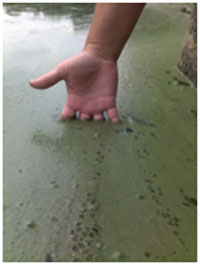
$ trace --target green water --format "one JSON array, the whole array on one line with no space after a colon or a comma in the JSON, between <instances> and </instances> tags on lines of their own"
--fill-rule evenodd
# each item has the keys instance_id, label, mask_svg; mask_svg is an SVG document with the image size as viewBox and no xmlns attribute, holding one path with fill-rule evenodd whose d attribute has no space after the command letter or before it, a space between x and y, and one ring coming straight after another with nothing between
<instances>
[{"instance_id":1,"label":"green water","mask_svg":"<svg viewBox=\"0 0 200 265\"><path fill-rule=\"evenodd\" d=\"M39 76L53 67L62 60L80 52L85 41L95 5L85 4L4 4L4 93L4 215L4 261L32 261L36 262L55 261L196 261L196 181L197 168L196 157L196 113L197 109L196 89L175 69L180 52L189 16L180 12L180 5L168 4L148 4L143 13L119 60L119 85L117 103L121 118L121 124L113 124L109 122L83 122L76 120L64 122L59 121L59 116L65 102L66 92L63 81L48 90L40 91L32 89L28 84L28 80Z\"/></svg>"}]
</instances>

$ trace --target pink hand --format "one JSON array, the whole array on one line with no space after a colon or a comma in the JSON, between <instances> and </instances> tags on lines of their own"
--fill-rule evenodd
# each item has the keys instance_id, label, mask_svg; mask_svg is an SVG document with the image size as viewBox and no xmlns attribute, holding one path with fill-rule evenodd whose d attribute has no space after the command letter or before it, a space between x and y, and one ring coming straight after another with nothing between
<instances>
[{"instance_id":1,"label":"pink hand","mask_svg":"<svg viewBox=\"0 0 200 265\"><path fill-rule=\"evenodd\" d=\"M103 112L106 111L109 118L114 122L119 122L119 118L116 107L116 97L118 76L117 75L117 65L114 61L102 58L88 51L84 51L79 54L58 64L54 69L37 79L30 81L31 86L41 89L47 88L55 84L61 80L65 80L67 85L68 95L66 104L62 112L62 117L66 119L74 117L76 111L80 111L80 118L84 120L93 117L93 119L98 120L103 119Z\"/></svg>"}]
</instances>

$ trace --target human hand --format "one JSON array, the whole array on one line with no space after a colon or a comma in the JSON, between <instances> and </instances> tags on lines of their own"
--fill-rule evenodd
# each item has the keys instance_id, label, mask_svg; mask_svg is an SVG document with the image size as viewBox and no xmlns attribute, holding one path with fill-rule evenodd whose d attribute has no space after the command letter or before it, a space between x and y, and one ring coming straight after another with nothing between
<instances>
[{"instance_id":1,"label":"human hand","mask_svg":"<svg viewBox=\"0 0 200 265\"><path fill-rule=\"evenodd\" d=\"M68 95L66 103L61 114L64 119L69 119L75 116L76 111L80 111L80 119L84 120L86 119L103 120L103 112L106 111L109 118L114 122L119 122L119 118L116 107L116 97L118 76L117 73L117 64L114 60L105 59L89 51L83 51L83 52L64 61L59 64L51 71L37 79L30 81L30 85L36 88L41 89L49 88L61 80L66 81Z\"/></svg>"}]
</instances>

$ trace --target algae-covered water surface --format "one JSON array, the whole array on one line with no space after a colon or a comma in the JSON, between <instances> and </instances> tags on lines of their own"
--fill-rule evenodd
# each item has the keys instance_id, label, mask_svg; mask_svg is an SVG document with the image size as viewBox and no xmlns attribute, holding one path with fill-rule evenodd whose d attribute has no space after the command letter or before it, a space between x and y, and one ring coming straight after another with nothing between
<instances>
[{"instance_id":1,"label":"algae-covered water surface","mask_svg":"<svg viewBox=\"0 0 200 265\"><path fill-rule=\"evenodd\" d=\"M61 122L59 116L65 101L66 89L63 81L48 90L40 91L32 89L28 83L29 79L37 77L49 70L62 60L80 52L85 41L95 6L91 4L4 4L4 91L3 95L4 111L4 172L3 176L4 192L4 261L32 261L36 262L55 261L196 261L196 195L196 178L197 172L196 153L196 120L197 112L196 89L177 71L176 67L188 21L189 15L181 12L181 4L147 4L145 9L119 60L119 81L117 103L122 122L116 125L108 121L98 122L83 122L76 120Z\"/></svg>"}]
</instances>

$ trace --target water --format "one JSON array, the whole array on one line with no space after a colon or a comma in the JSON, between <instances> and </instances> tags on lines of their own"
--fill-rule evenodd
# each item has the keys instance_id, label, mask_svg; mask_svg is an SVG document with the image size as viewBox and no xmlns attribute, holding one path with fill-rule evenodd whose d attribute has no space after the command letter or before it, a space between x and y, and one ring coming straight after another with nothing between
<instances>
[{"instance_id":1,"label":"water","mask_svg":"<svg viewBox=\"0 0 200 265\"><path fill-rule=\"evenodd\" d=\"M119 60L120 77L117 103L122 120L120 124L113 124L109 122L83 122L76 120L65 122L59 121L59 116L65 101L66 91L64 81L43 92L29 87L28 80L39 76L49 70L62 60L80 52L84 44L92 17L94 5L87 4L4 4L4 166L4 261L125 261L196 261L196 89L175 69L189 16L180 12L180 5L166 4L148 4L134 32L128 42Z\"/></svg>"}]
</instances>

